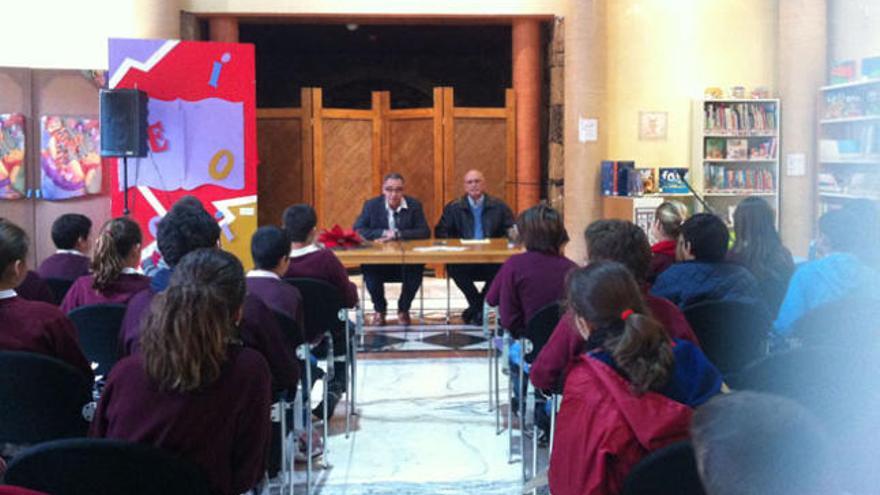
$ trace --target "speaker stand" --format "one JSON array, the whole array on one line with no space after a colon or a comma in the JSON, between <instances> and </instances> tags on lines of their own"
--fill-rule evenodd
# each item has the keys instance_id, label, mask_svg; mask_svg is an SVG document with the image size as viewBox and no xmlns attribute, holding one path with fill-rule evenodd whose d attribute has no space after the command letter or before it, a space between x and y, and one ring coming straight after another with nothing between
<instances>
[{"instance_id":1,"label":"speaker stand","mask_svg":"<svg viewBox=\"0 0 880 495\"><path fill-rule=\"evenodd\" d=\"M128 177L128 173L127 156L123 156L123 183L124 199L123 216L129 216L130 212L129 207L129 198Z\"/></svg>"}]
</instances>

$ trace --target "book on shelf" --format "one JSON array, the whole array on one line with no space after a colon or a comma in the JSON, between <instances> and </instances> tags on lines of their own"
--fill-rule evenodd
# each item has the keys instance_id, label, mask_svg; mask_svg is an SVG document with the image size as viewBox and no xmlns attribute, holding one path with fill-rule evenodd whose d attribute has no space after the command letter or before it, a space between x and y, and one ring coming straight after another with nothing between
<instances>
[{"instance_id":1,"label":"book on shelf","mask_svg":"<svg viewBox=\"0 0 880 495\"><path fill-rule=\"evenodd\" d=\"M856 77L856 62L853 60L847 60L843 61L838 61L833 63L830 72L830 84L840 84L854 81Z\"/></svg>"},{"instance_id":2,"label":"book on shelf","mask_svg":"<svg viewBox=\"0 0 880 495\"><path fill-rule=\"evenodd\" d=\"M749 102L735 103L706 101L704 107L704 129L709 133L724 133L734 135L755 132L774 132L777 128L775 102Z\"/></svg>"},{"instance_id":3,"label":"book on shelf","mask_svg":"<svg viewBox=\"0 0 880 495\"><path fill-rule=\"evenodd\" d=\"M748 158L748 141L745 139L729 139L727 142L727 154L726 158L731 159L744 160Z\"/></svg>"},{"instance_id":4,"label":"book on shelf","mask_svg":"<svg viewBox=\"0 0 880 495\"><path fill-rule=\"evenodd\" d=\"M876 56L874 57L867 57L862 59L861 68L861 73L863 78L872 79L880 79L880 56Z\"/></svg>"},{"instance_id":5,"label":"book on shelf","mask_svg":"<svg viewBox=\"0 0 880 495\"><path fill-rule=\"evenodd\" d=\"M633 189L632 194L637 194L636 189L640 188L641 181L639 176L635 169L635 163L632 161L602 161L601 166L601 180L602 194L608 196L626 196L631 195L630 190Z\"/></svg>"},{"instance_id":6,"label":"book on shelf","mask_svg":"<svg viewBox=\"0 0 880 495\"><path fill-rule=\"evenodd\" d=\"M722 138L706 138L705 149L705 158L714 159L722 159L726 158L726 153L725 149L726 145L726 139Z\"/></svg>"},{"instance_id":7,"label":"book on shelf","mask_svg":"<svg viewBox=\"0 0 880 495\"><path fill-rule=\"evenodd\" d=\"M661 167L659 170L659 185L661 193L688 193L689 189L684 181L689 179L689 172L688 168L674 167Z\"/></svg>"},{"instance_id":8,"label":"book on shelf","mask_svg":"<svg viewBox=\"0 0 880 495\"><path fill-rule=\"evenodd\" d=\"M707 192L717 193L746 191L751 192L771 192L775 189L773 173L769 170L761 168L735 168L722 165L704 165L704 186Z\"/></svg>"},{"instance_id":9,"label":"book on shelf","mask_svg":"<svg viewBox=\"0 0 880 495\"><path fill-rule=\"evenodd\" d=\"M636 171L640 181L640 194L653 194L658 192L657 170L654 168L637 168Z\"/></svg>"}]
</instances>

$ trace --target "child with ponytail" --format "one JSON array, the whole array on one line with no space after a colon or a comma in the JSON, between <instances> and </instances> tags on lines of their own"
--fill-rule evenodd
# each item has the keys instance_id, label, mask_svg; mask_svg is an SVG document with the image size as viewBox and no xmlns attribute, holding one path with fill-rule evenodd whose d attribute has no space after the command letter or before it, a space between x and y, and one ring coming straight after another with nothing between
<instances>
[{"instance_id":1,"label":"child with ponytail","mask_svg":"<svg viewBox=\"0 0 880 495\"><path fill-rule=\"evenodd\" d=\"M73 284L61 304L62 311L68 312L80 306L107 303L125 304L137 293L149 287L150 281L148 277L138 274L136 270L140 260L142 233L137 223L126 217L119 217L105 223L96 242L91 267L91 274L80 277Z\"/></svg>"},{"instance_id":2,"label":"child with ponytail","mask_svg":"<svg viewBox=\"0 0 880 495\"><path fill-rule=\"evenodd\" d=\"M687 437L692 410L719 392L722 385L722 376L693 343L669 337L662 325L655 320L644 302L638 285L628 269L618 262L600 261L570 273L567 283L567 298L570 309L574 312L576 327L586 341L587 352L572 363L565 382L562 406L557 420L556 439L550 462L549 483L553 495L619 494L627 473L639 460L650 452Z\"/></svg>"}]
</instances>

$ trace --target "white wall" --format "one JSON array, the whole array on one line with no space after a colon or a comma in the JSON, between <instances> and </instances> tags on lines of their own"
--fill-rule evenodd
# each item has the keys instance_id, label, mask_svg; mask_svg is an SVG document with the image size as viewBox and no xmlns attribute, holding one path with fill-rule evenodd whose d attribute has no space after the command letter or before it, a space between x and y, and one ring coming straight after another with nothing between
<instances>
[{"instance_id":1,"label":"white wall","mask_svg":"<svg viewBox=\"0 0 880 495\"><path fill-rule=\"evenodd\" d=\"M437 1L417 0L183 0L183 10L196 13L227 13L294 14L359 14L363 15L386 14L425 15L564 15L567 0L441 0Z\"/></svg>"}]
</instances>

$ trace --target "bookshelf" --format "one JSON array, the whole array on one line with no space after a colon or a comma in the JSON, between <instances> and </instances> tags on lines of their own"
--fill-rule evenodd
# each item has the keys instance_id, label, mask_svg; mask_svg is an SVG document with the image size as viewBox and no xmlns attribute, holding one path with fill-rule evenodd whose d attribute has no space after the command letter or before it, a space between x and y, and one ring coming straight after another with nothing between
<instances>
[{"instance_id":1,"label":"bookshelf","mask_svg":"<svg viewBox=\"0 0 880 495\"><path fill-rule=\"evenodd\" d=\"M780 99L702 99L695 101L693 109L693 127L695 134L692 153L691 183L715 212L731 222L734 207L743 199L750 196L764 197L775 210L777 225L779 220L779 190L778 185L780 174L779 147Z\"/></svg>"},{"instance_id":2,"label":"bookshelf","mask_svg":"<svg viewBox=\"0 0 880 495\"><path fill-rule=\"evenodd\" d=\"M820 87L818 94L818 148L819 166L817 172L817 186L820 214L858 199L880 200L880 79L865 79L858 81Z\"/></svg>"}]
</instances>

